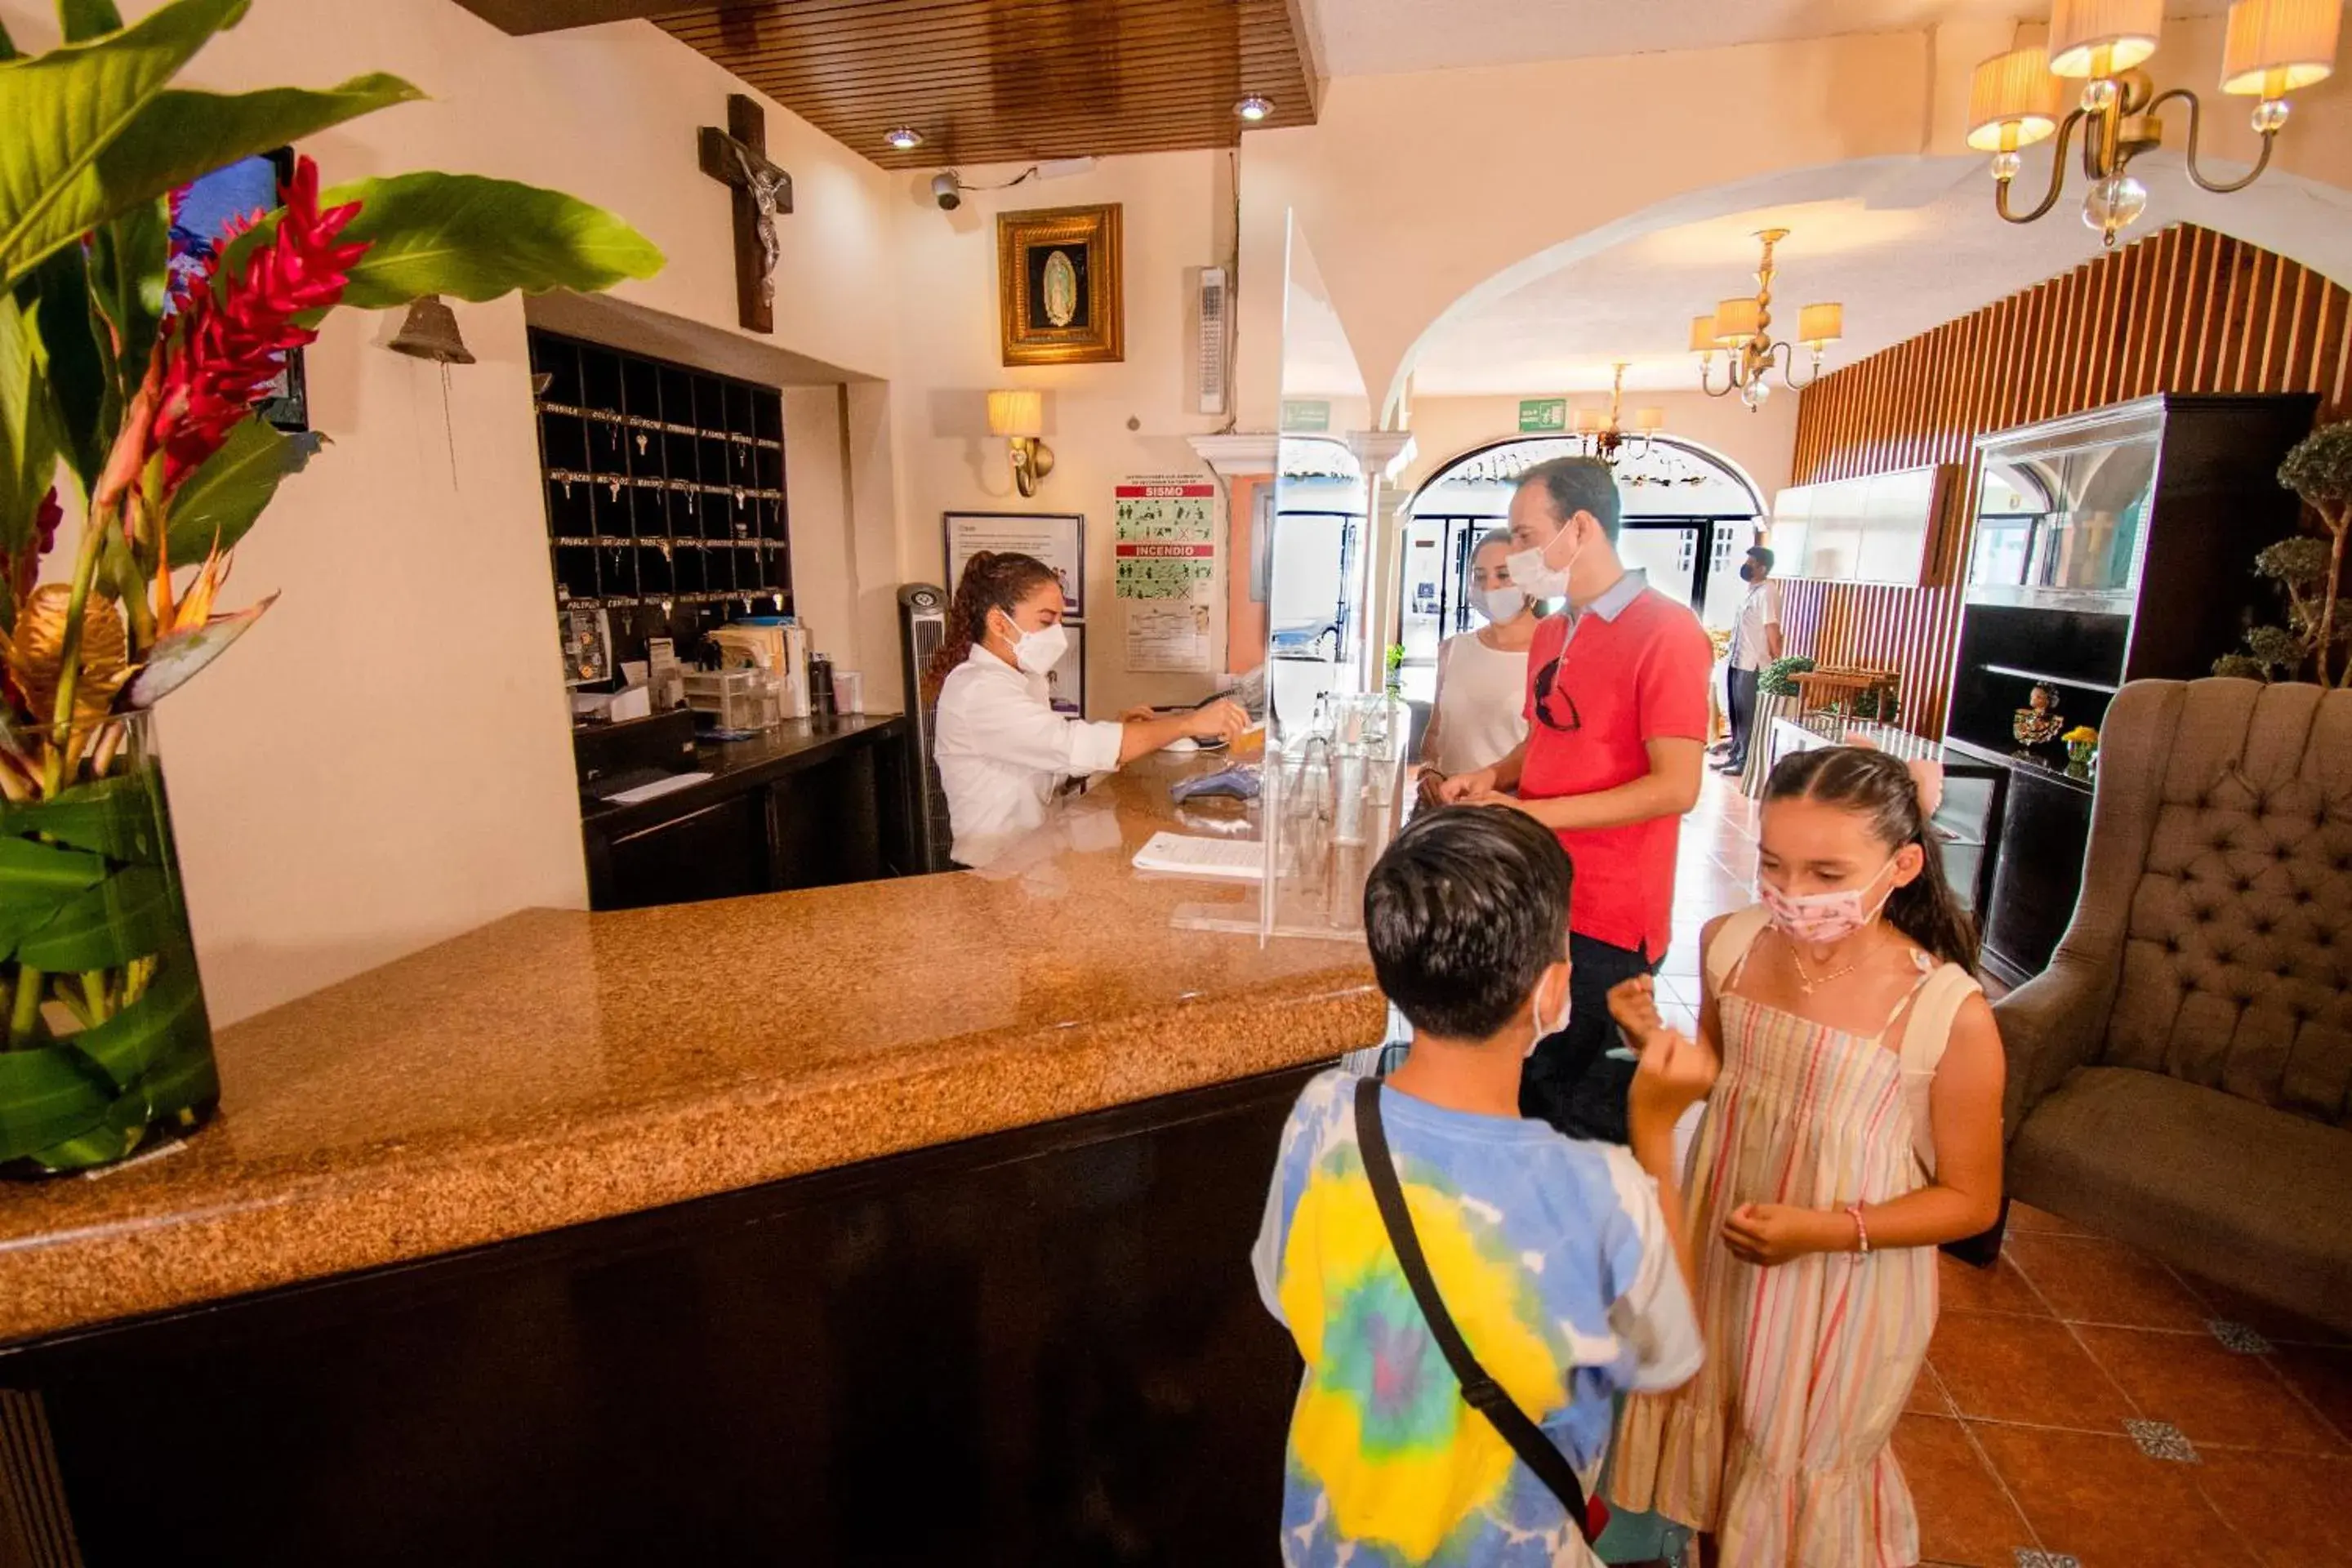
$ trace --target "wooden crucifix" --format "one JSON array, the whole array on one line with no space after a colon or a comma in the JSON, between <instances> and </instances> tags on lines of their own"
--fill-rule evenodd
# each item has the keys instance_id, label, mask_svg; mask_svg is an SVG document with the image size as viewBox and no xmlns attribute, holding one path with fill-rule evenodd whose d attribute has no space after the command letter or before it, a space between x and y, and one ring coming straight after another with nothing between
<instances>
[{"instance_id":1,"label":"wooden crucifix","mask_svg":"<svg viewBox=\"0 0 2352 1568\"><path fill-rule=\"evenodd\" d=\"M790 174L766 159L763 109L748 95L730 94L728 100L728 128L700 127L698 139L698 163L704 174L728 184L733 191L733 223L740 323L747 330L772 333L773 274L782 252L776 219L793 211Z\"/></svg>"}]
</instances>

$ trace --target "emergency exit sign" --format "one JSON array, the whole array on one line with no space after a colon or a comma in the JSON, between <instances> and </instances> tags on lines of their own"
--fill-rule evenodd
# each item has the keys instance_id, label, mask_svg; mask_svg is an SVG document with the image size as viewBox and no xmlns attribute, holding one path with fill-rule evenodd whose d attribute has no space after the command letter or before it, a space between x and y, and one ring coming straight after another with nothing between
<instances>
[{"instance_id":1,"label":"emergency exit sign","mask_svg":"<svg viewBox=\"0 0 2352 1568\"><path fill-rule=\"evenodd\" d=\"M1518 431L1523 434L1561 433L1567 429L1567 398L1555 398L1521 400L1518 405Z\"/></svg>"},{"instance_id":2,"label":"emergency exit sign","mask_svg":"<svg viewBox=\"0 0 2352 1568\"><path fill-rule=\"evenodd\" d=\"M1327 432L1329 428L1331 405L1328 400L1300 399L1285 399L1282 403L1281 430L1294 432Z\"/></svg>"}]
</instances>

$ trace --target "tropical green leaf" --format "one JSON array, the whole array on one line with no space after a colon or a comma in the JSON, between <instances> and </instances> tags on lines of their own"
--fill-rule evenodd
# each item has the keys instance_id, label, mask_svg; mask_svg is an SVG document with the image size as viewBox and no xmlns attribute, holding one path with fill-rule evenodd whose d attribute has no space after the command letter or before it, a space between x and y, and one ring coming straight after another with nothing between
<instances>
[{"instance_id":1,"label":"tropical green leaf","mask_svg":"<svg viewBox=\"0 0 2352 1568\"><path fill-rule=\"evenodd\" d=\"M30 1158L50 1173L85 1170L108 1164L127 1157L143 1140L147 1130L143 1121L134 1121L127 1127L116 1128L117 1114L110 1106L93 1131L32 1152ZM125 1096L126 1100L136 1099L143 1102L143 1096Z\"/></svg>"},{"instance_id":2,"label":"tropical green leaf","mask_svg":"<svg viewBox=\"0 0 2352 1568\"><path fill-rule=\"evenodd\" d=\"M21 942L45 927L77 896L69 891L47 897L17 898L0 902L0 960L12 956Z\"/></svg>"},{"instance_id":3,"label":"tropical green leaf","mask_svg":"<svg viewBox=\"0 0 2352 1568\"><path fill-rule=\"evenodd\" d=\"M89 301L113 346L104 365L108 375L101 427L110 431L120 422L146 372L161 328L168 285L169 218L167 199L158 197L125 209L95 232L89 259Z\"/></svg>"},{"instance_id":4,"label":"tropical green leaf","mask_svg":"<svg viewBox=\"0 0 2352 1568\"><path fill-rule=\"evenodd\" d=\"M201 1037L207 1028L193 954L168 956L153 983L140 1000L111 1017L61 1041L61 1047L75 1049L101 1068L119 1089L128 1087L175 1045Z\"/></svg>"},{"instance_id":5,"label":"tropical green leaf","mask_svg":"<svg viewBox=\"0 0 2352 1568\"><path fill-rule=\"evenodd\" d=\"M107 874L105 859L97 854L44 844L19 837L0 837L0 902L9 902L30 894L77 892L92 886Z\"/></svg>"},{"instance_id":6,"label":"tropical green leaf","mask_svg":"<svg viewBox=\"0 0 2352 1568\"><path fill-rule=\"evenodd\" d=\"M124 24L112 0L58 0L58 11L63 36L68 43L80 42L120 31Z\"/></svg>"},{"instance_id":7,"label":"tropical green leaf","mask_svg":"<svg viewBox=\"0 0 2352 1568\"><path fill-rule=\"evenodd\" d=\"M29 283L37 302L34 315L45 372L50 387L60 453L86 494L95 483L107 451L106 396L110 369L93 328L87 267L82 247L70 245L52 254L34 273Z\"/></svg>"},{"instance_id":8,"label":"tropical green leaf","mask_svg":"<svg viewBox=\"0 0 2352 1568\"><path fill-rule=\"evenodd\" d=\"M81 1066L74 1053L53 1047L31 1050L0 1052L0 1162L16 1159L71 1138L103 1121L110 1103L98 1077Z\"/></svg>"},{"instance_id":9,"label":"tropical green leaf","mask_svg":"<svg viewBox=\"0 0 2352 1568\"><path fill-rule=\"evenodd\" d=\"M138 202L159 196L189 176L171 172L100 167L104 153L159 97L187 61L218 31L241 18L250 0L173 0L123 31L17 61L0 72L0 125L9 129L0 146L0 288L8 288L47 255Z\"/></svg>"},{"instance_id":10,"label":"tropical green leaf","mask_svg":"<svg viewBox=\"0 0 2352 1568\"><path fill-rule=\"evenodd\" d=\"M54 405L41 366L42 356L36 321L11 294L0 293L0 554L13 556L30 539L35 513L53 484L58 461Z\"/></svg>"},{"instance_id":11,"label":"tropical green leaf","mask_svg":"<svg viewBox=\"0 0 2352 1568\"><path fill-rule=\"evenodd\" d=\"M193 1126L199 1108L218 1100L219 1084L207 1031L192 1029L167 1043L167 1053L138 1081L101 1110L93 1126L71 1137L31 1152L30 1158L53 1172L84 1169L111 1163L134 1152L158 1125Z\"/></svg>"},{"instance_id":12,"label":"tropical green leaf","mask_svg":"<svg viewBox=\"0 0 2352 1568\"><path fill-rule=\"evenodd\" d=\"M142 773L130 773L79 785L48 801L0 807L0 832L15 835L38 834L78 849L91 851L116 861L153 867L163 863L163 829L158 804Z\"/></svg>"},{"instance_id":13,"label":"tropical green leaf","mask_svg":"<svg viewBox=\"0 0 2352 1568\"><path fill-rule=\"evenodd\" d=\"M238 424L224 445L186 479L170 504L166 542L168 559L174 566L199 563L215 546L225 552L235 547L268 506L284 477L299 471L324 443L324 436L314 432L290 436L257 418Z\"/></svg>"},{"instance_id":14,"label":"tropical green leaf","mask_svg":"<svg viewBox=\"0 0 2352 1568\"><path fill-rule=\"evenodd\" d=\"M665 264L663 254L631 226L603 209L560 192L479 176L422 172L339 185L321 195L322 207L357 201L362 205L341 237L372 242L370 251L356 264L342 303L362 309L392 308L429 294L483 302L513 292L563 288L583 292L602 291L626 279L650 278Z\"/></svg>"},{"instance_id":15,"label":"tropical green leaf","mask_svg":"<svg viewBox=\"0 0 2352 1568\"><path fill-rule=\"evenodd\" d=\"M49 972L82 972L117 967L161 950L174 940L184 940L179 913L164 873L152 867L133 865L125 868L71 900L48 924L18 943L17 957L21 964Z\"/></svg>"},{"instance_id":16,"label":"tropical green leaf","mask_svg":"<svg viewBox=\"0 0 2352 1568\"><path fill-rule=\"evenodd\" d=\"M131 708L148 709L180 687L223 653L276 602L276 593L242 611L214 616L204 625L164 636L150 650L142 668L131 684L126 700Z\"/></svg>"},{"instance_id":17,"label":"tropical green leaf","mask_svg":"<svg viewBox=\"0 0 2352 1568\"><path fill-rule=\"evenodd\" d=\"M378 110L425 98L425 93L404 79L386 73L368 73L325 89L280 88L232 95L176 89L161 92L105 152L98 171L110 186L142 187L147 195L163 195L203 174Z\"/></svg>"}]
</instances>

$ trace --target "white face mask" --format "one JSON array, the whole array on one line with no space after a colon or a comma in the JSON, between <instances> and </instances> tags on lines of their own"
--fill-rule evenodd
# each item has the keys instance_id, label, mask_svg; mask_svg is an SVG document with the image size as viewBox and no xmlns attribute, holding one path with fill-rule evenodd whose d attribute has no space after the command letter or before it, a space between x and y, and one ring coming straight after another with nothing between
<instances>
[{"instance_id":1,"label":"white face mask","mask_svg":"<svg viewBox=\"0 0 2352 1568\"><path fill-rule=\"evenodd\" d=\"M1058 623L1035 630L1024 630L1007 616L1007 623L1011 627L1015 664L1021 668L1033 674L1046 675L1054 669L1066 652L1067 641L1066 629Z\"/></svg>"},{"instance_id":2,"label":"white face mask","mask_svg":"<svg viewBox=\"0 0 2352 1568\"><path fill-rule=\"evenodd\" d=\"M1549 1020L1545 1017L1540 1002L1539 991L1531 997L1531 1013L1534 1033L1526 1054L1531 1058L1539 1041L1567 1029L1572 1015L1571 987L1563 986L1558 1017Z\"/></svg>"},{"instance_id":3,"label":"white face mask","mask_svg":"<svg viewBox=\"0 0 2352 1568\"><path fill-rule=\"evenodd\" d=\"M1475 602L1481 612L1490 623L1499 625L1516 618L1524 609L1528 602L1527 593L1515 584L1507 584L1500 586L1477 592L1475 595Z\"/></svg>"},{"instance_id":4,"label":"white face mask","mask_svg":"<svg viewBox=\"0 0 2352 1568\"><path fill-rule=\"evenodd\" d=\"M1528 596L1540 600L1566 597L1570 574L1585 546L1580 542L1565 564L1556 570L1547 563L1547 554L1553 539L1544 546L1517 552L1507 558L1507 563L1514 586Z\"/></svg>"}]
</instances>

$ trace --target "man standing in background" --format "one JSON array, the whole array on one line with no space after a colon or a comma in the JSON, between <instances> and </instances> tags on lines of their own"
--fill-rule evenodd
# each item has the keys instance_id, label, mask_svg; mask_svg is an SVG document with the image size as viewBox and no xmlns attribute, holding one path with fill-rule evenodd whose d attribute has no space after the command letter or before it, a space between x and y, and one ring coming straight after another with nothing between
<instances>
[{"instance_id":1,"label":"man standing in background","mask_svg":"<svg viewBox=\"0 0 2352 1568\"><path fill-rule=\"evenodd\" d=\"M1748 550L1739 575L1749 586L1736 617L1727 673L1727 701L1731 742L1728 756L1716 766L1722 773L1737 775L1745 770L1758 709L1759 676L1763 668L1782 656L1780 583L1770 577L1775 557L1769 548L1758 545Z\"/></svg>"},{"instance_id":2,"label":"man standing in background","mask_svg":"<svg viewBox=\"0 0 2352 1568\"><path fill-rule=\"evenodd\" d=\"M1528 738L1495 766L1447 779L1440 799L1515 806L1553 830L1575 866L1570 912L1570 981L1568 1016L1539 1037L1521 1078L1521 1111L1573 1136L1625 1142L1633 1061L1606 1055L1619 1038L1605 1001L1612 985L1655 971L1669 943L1680 817L1696 805L1702 784L1712 643L1687 605L1648 586L1643 572L1626 569L1617 551L1621 504L1613 473L1598 458L1565 458L1536 465L1520 477L1510 510L1510 582L1533 598L1565 600L1569 609L1540 623L1528 653Z\"/></svg>"}]
</instances>

